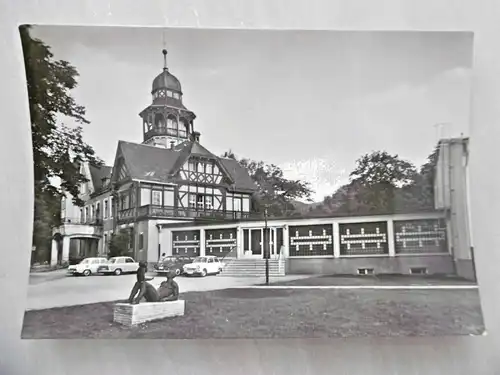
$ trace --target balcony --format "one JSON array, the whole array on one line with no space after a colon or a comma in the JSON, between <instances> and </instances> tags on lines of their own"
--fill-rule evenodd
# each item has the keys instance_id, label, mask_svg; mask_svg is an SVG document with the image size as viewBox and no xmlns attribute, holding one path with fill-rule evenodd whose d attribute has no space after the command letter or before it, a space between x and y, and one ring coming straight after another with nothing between
<instances>
[{"instance_id":1,"label":"balcony","mask_svg":"<svg viewBox=\"0 0 500 375\"><path fill-rule=\"evenodd\" d=\"M250 218L252 214L248 212L232 211L200 210L181 208L177 208L169 206L163 206L147 205L141 207L122 210L118 212L118 221L120 222L131 221L140 218L198 218L228 220L234 220Z\"/></svg>"},{"instance_id":2,"label":"balcony","mask_svg":"<svg viewBox=\"0 0 500 375\"><path fill-rule=\"evenodd\" d=\"M89 218L84 220L83 218L70 218L66 217L61 219L62 225L53 229L53 234L60 233L58 234L69 236L98 237L102 236L103 229L102 226L102 220L95 218Z\"/></svg>"}]
</instances>

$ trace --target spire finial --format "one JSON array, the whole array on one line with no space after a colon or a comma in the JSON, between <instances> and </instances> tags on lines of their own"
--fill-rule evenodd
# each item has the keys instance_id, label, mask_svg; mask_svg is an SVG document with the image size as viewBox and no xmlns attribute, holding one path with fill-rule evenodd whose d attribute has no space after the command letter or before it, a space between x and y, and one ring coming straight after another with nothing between
<instances>
[{"instance_id":1,"label":"spire finial","mask_svg":"<svg viewBox=\"0 0 500 375\"><path fill-rule=\"evenodd\" d=\"M164 56L164 67L163 69L168 71L167 62L167 50L165 49L163 49L162 52Z\"/></svg>"}]
</instances>

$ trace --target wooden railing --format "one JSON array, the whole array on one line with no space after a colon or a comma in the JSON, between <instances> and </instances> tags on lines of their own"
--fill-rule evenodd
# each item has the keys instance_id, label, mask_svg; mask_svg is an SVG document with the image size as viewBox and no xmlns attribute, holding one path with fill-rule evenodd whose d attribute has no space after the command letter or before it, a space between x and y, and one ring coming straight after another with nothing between
<instances>
[{"instance_id":1,"label":"wooden railing","mask_svg":"<svg viewBox=\"0 0 500 375\"><path fill-rule=\"evenodd\" d=\"M250 218L252 214L248 212L232 211L208 210L200 210L185 208L178 208L170 206L165 206L147 205L141 207L122 210L118 212L118 221L124 221L139 218L151 217L158 218L168 218L172 217L218 219L233 220Z\"/></svg>"},{"instance_id":2,"label":"wooden railing","mask_svg":"<svg viewBox=\"0 0 500 375\"><path fill-rule=\"evenodd\" d=\"M76 217L68 218L70 217L66 217L61 219L62 224L72 224L87 225L98 226L102 226L103 222L102 219L98 218L88 218L84 219L80 217Z\"/></svg>"}]
</instances>

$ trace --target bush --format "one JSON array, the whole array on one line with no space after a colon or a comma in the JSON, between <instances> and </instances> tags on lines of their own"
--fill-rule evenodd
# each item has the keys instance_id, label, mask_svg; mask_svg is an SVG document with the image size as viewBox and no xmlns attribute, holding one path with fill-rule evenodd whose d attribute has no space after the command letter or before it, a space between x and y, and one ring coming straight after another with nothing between
<instances>
[{"instance_id":1,"label":"bush","mask_svg":"<svg viewBox=\"0 0 500 375\"><path fill-rule=\"evenodd\" d=\"M108 258L119 256L124 256L129 255L129 249L131 242L131 236L128 230L122 229L117 233L112 233L108 245Z\"/></svg>"}]
</instances>

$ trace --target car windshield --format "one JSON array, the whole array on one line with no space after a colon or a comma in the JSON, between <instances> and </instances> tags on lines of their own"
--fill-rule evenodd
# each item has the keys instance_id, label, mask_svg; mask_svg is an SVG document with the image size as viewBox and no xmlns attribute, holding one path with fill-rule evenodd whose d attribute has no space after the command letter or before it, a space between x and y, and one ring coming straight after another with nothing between
<instances>
[{"instance_id":1,"label":"car windshield","mask_svg":"<svg viewBox=\"0 0 500 375\"><path fill-rule=\"evenodd\" d=\"M86 264L90 263L90 260L89 259L85 259L83 260L78 264Z\"/></svg>"},{"instance_id":2,"label":"car windshield","mask_svg":"<svg viewBox=\"0 0 500 375\"><path fill-rule=\"evenodd\" d=\"M196 257L193 262L194 263L205 263L207 262L207 258L203 257Z\"/></svg>"}]
</instances>

